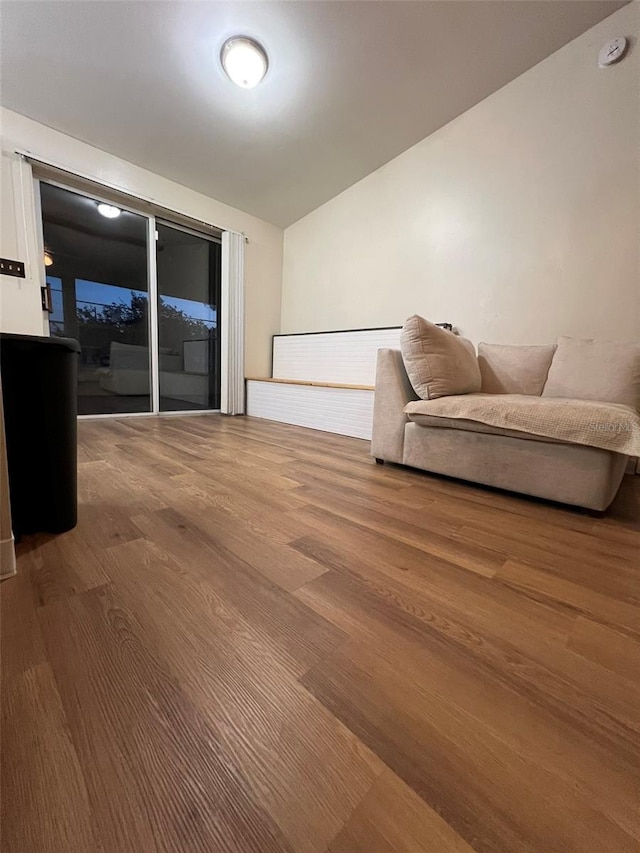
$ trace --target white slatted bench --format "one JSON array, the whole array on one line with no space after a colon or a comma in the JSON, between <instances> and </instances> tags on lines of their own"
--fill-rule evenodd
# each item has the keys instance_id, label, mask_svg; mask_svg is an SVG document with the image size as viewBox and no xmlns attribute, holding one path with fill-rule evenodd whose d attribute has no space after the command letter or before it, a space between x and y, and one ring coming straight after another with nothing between
<instances>
[{"instance_id":1,"label":"white slatted bench","mask_svg":"<svg viewBox=\"0 0 640 853\"><path fill-rule=\"evenodd\" d=\"M369 440L371 435L377 350L386 347L399 348L400 327L274 336L272 378L247 377L247 414L253 416Z\"/></svg>"}]
</instances>

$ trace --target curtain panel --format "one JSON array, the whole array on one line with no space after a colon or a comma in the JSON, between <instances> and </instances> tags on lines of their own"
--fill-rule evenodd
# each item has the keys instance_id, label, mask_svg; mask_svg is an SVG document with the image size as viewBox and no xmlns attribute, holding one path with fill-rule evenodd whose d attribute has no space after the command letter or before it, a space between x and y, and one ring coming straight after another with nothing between
<instances>
[{"instance_id":1,"label":"curtain panel","mask_svg":"<svg viewBox=\"0 0 640 853\"><path fill-rule=\"evenodd\" d=\"M237 415L245 414L244 349L244 267L245 239L244 235L226 230L222 235L221 305L222 309L221 340L221 410L222 414Z\"/></svg>"}]
</instances>

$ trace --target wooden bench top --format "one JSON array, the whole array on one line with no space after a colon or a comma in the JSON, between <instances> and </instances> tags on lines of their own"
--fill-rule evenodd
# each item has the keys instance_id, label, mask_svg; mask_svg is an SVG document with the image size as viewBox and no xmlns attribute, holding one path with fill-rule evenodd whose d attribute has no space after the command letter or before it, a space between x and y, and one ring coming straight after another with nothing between
<instances>
[{"instance_id":1,"label":"wooden bench top","mask_svg":"<svg viewBox=\"0 0 640 853\"><path fill-rule=\"evenodd\" d=\"M375 387L371 385L349 384L315 381L305 380L257 377L246 377L246 381L266 382L270 383L287 384L341 389L374 391Z\"/></svg>"}]
</instances>

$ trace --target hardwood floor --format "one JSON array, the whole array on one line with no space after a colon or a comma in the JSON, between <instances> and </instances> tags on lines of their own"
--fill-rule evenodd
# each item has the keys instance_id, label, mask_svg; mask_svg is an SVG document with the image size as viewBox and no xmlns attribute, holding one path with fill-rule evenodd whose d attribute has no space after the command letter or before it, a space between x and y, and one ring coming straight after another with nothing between
<instances>
[{"instance_id":1,"label":"hardwood floor","mask_svg":"<svg viewBox=\"0 0 640 853\"><path fill-rule=\"evenodd\" d=\"M627 477L610 514L601 518L374 462L362 441L262 421L209 416L80 423L80 523L75 530L58 537L30 536L19 545L19 575L2 583L2 853L325 853L631 853L640 849L640 477Z\"/></svg>"}]
</instances>

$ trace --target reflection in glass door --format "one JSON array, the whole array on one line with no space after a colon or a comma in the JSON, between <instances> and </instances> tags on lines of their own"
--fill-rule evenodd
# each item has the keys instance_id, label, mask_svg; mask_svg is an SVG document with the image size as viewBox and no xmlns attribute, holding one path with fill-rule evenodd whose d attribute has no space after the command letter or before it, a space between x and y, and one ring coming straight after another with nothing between
<instances>
[{"instance_id":1,"label":"reflection in glass door","mask_svg":"<svg viewBox=\"0 0 640 853\"><path fill-rule=\"evenodd\" d=\"M148 217L100 203L95 199L41 181L40 188L45 252L47 256L46 279L51 291L53 311L50 315L50 334L78 339L81 346L78 393L78 413L84 415L151 412L152 408L150 372L148 255Z\"/></svg>"},{"instance_id":2,"label":"reflection in glass door","mask_svg":"<svg viewBox=\"0 0 640 853\"><path fill-rule=\"evenodd\" d=\"M160 411L177 411L219 409L220 405L220 293L221 247L219 242L179 227L156 221L156 270L157 278L159 355L158 359Z\"/></svg>"}]
</instances>

